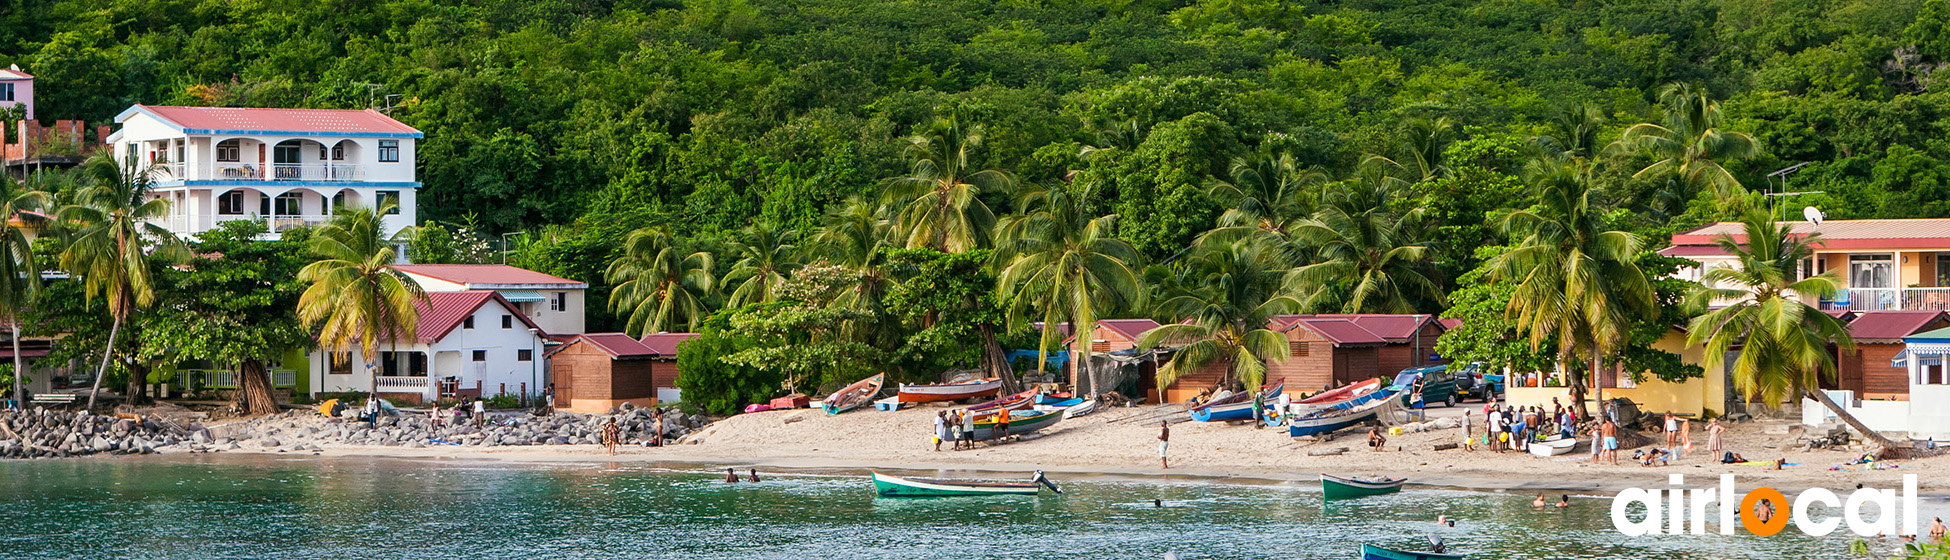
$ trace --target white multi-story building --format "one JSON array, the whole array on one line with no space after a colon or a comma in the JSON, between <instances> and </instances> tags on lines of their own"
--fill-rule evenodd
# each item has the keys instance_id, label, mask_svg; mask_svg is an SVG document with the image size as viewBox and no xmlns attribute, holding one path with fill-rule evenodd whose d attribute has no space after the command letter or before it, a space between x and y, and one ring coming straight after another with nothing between
<instances>
[{"instance_id":1,"label":"white multi-story building","mask_svg":"<svg viewBox=\"0 0 1950 560\"><path fill-rule=\"evenodd\" d=\"M262 220L274 234L290 228L324 222L337 207L396 203L396 208L381 221L388 236L416 222L415 142L424 134L377 111L363 110L197 107L134 105L114 118L122 127L108 138L118 161L127 162L130 157L156 181L152 196L171 201L170 216L155 222L179 235L189 236L214 228L217 223L234 220Z\"/></svg>"}]
</instances>

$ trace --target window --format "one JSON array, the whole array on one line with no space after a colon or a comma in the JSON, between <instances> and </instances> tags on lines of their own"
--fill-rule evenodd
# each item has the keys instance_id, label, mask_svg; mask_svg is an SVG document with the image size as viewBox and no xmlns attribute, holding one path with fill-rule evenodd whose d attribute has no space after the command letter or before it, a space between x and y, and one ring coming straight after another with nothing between
<instances>
[{"instance_id":1,"label":"window","mask_svg":"<svg viewBox=\"0 0 1950 560\"><path fill-rule=\"evenodd\" d=\"M15 84L10 82L8 83L0 83L0 101L15 101Z\"/></svg>"},{"instance_id":2,"label":"window","mask_svg":"<svg viewBox=\"0 0 1950 560\"><path fill-rule=\"evenodd\" d=\"M478 362L485 362L487 359L487 350L472 350L472 360Z\"/></svg>"},{"instance_id":3,"label":"window","mask_svg":"<svg viewBox=\"0 0 1950 560\"><path fill-rule=\"evenodd\" d=\"M517 353L517 361L528 362L533 360L533 349L519 349Z\"/></svg>"},{"instance_id":4,"label":"window","mask_svg":"<svg viewBox=\"0 0 1950 560\"><path fill-rule=\"evenodd\" d=\"M1305 341L1289 341L1289 351L1290 357L1305 357L1310 355L1310 343Z\"/></svg>"},{"instance_id":5,"label":"window","mask_svg":"<svg viewBox=\"0 0 1950 560\"><path fill-rule=\"evenodd\" d=\"M505 314L501 316L501 328L505 329L509 329L513 328L512 315Z\"/></svg>"},{"instance_id":6,"label":"window","mask_svg":"<svg viewBox=\"0 0 1950 560\"><path fill-rule=\"evenodd\" d=\"M334 161L341 161L345 159L344 150L344 142L333 146L331 150L331 154L330 159Z\"/></svg>"},{"instance_id":7,"label":"window","mask_svg":"<svg viewBox=\"0 0 1950 560\"><path fill-rule=\"evenodd\" d=\"M1893 264L1891 255L1883 254L1873 254L1871 255L1849 255L1850 266L1848 284L1850 288L1893 288Z\"/></svg>"},{"instance_id":8,"label":"window","mask_svg":"<svg viewBox=\"0 0 1950 560\"><path fill-rule=\"evenodd\" d=\"M378 150L378 161L383 162L399 162L399 142L396 140L380 140Z\"/></svg>"},{"instance_id":9,"label":"window","mask_svg":"<svg viewBox=\"0 0 1950 560\"><path fill-rule=\"evenodd\" d=\"M174 143L174 161L179 162L185 162L185 156L186 144L182 143Z\"/></svg>"},{"instance_id":10,"label":"window","mask_svg":"<svg viewBox=\"0 0 1950 560\"><path fill-rule=\"evenodd\" d=\"M378 191L376 197L377 207L384 207L390 203L394 206L385 213L388 215L395 215L399 213L398 205L400 198L400 191Z\"/></svg>"},{"instance_id":11,"label":"window","mask_svg":"<svg viewBox=\"0 0 1950 560\"><path fill-rule=\"evenodd\" d=\"M231 191L223 194L218 197L218 213L225 215L240 215L244 213L244 191Z\"/></svg>"},{"instance_id":12,"label":"window","mask_svg":"<svg viewBox=\"0 0 1950 560\"><path fill-rule=\"evenodd\" d=\"M567 310L567 292L556 292L550 301L550 311L556 311L558 312Z\"/></svg>"},{"instance_id":13,"label":"window","mask_svg":"<svg viewBox=\"0 0 1950 560\"><path fill-rule=\"evenodd\" d=\"M216 144L216 162L240 162L241 158L241 154L240 145L238 140L227 140Z\"/></svg>"},{"instance_id":14,"label":"window","mask_svg":"<svg viewBox=\"0 0 1950 560\"><path fill-rule=\"evenodd\" d=\"M271 206L272 198L268 196L264 196L260 195L258 198L259 202L259 207L258 214L261 216L267 216L271 215Z\"/></svg>"},{"instance_id":15,"label":"window","mask_svg":"<svg viewBox=\"0 0 1950 560\"><path fill-rule=\"evenodd\" d=\"M318 159L322 161L329 158L329 152L327 147L323 144L319 144L318 149Z\"/></svg>"},{"instance_id":16,"label":"window","mask_svg":"<svg viewBox=\"0 0 1950 560\"><path fill-rule=\"evenodd\" d=\"M298 192L288 192L277 196L275 200L276 215L294 216L303 214L302 205L302 193Z\"/></svg>"},{"instance_id":17,"label":"window","mask_svg":"<svg viewBox=\"0 0 1950 560\"><path fill-rule=\"evenodd\" d=\"M474 317L469 316L464 318L463 323L463 329L474 329Z\"/></svg>"},{"instance_id":18,"label":"window","mask_svg":"<svg viewBox=\"0 0 1950 560\"><path fill-rule=\"evenodd\" d=\"M388 351L383 351L380 353L381 365L381 375L386 376L399 376L398 352Z\"/></svg>"},{"instance_id":19,"label":"window","mask_svg":"<svg viewBox=\"0 0 1950 560\"><path fill-rule=\"evenodd\" d=\"M327 353L328 369L330 374L344 375L348 375L352 373L351 359L350 355L340 356L334 353Z\"/></svg>"}]
</instances>

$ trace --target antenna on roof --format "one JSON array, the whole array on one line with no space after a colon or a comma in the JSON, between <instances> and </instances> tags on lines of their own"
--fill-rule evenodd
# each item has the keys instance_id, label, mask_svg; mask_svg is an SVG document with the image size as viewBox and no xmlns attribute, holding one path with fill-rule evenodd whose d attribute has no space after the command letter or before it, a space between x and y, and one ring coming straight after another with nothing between
<instances>
[{"instance_id":1,"label":"antenna on roof","mask_svg":"<svg viewBox=\"0 0 1950 560\"><path fill-rule=\"evenodd\" d=\"M1770 206L1775 206L1774 199L1805 194L1818 194L1824 191L1809 191L1787 192L1788 176L1796 173L1811 162L1802 162L1776 170L1766 175L1771 192L1763 193L1764 198L1768 200ZM1781 215L1780 219L1785 220L1785 206L1781 206ZM1779 180L1778 189L1774 183L1775 178Z\"/></svg>"},{"instance_id":2,"label":"antenna on roof","mask_svg":"<svg viewBox=\"0 0 1950 560\"><path fill-rule=\"evenodd\" d=\"M354 85L364 85L368 90L368 108L381 113L390 116L390 111L395 108L394 101L401 98L404 94L395 94L383 93L387 88L386 84L355 82Z\"/></svg>"}]
</instances>

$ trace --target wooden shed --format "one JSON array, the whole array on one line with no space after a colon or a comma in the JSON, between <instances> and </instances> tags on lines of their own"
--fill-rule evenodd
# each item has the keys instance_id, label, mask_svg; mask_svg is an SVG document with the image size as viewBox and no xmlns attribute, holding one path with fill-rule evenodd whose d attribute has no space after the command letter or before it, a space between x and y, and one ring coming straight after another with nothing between
<instances>
[{"instance_id":1,"label":"wooden shed","mask_svg":"<svg viewBox=\"0 0 1950 560\"><path fill-rule=\"evenodd\" d=\"M1387 340L1349 319L1330 317L1299 317L1281 321L1276 319L1273 327L1285 334L1289 345L1289 360L1283 364L1270 364L1268 370L1268 383L1284 379L1288 393L1305 394L1389 374L1382 366L1382 350L1389 344Z\"/></svg>"},{"instance_id":2,"label":"wooden shed","mask_svg":"<svg viewBox=\"0 0 1950 560\"><path fill-rule=\"evenodd\" d=\"M660 354L636 339L622 333L580 334L552 351L550 355L550 379L554 385L557 407L572 412L600 414L626 402L639 406L648 406L657 403L653 369Z\"/></svg>"},{"instance_id":3,"label":"wooden shed","mask_svg":"<svg viewBox=\"0 0 1950 560\"><path fill-rule=\"evenodd\" d=\"M1275 317L1275 325L1283 325L1302 318L1345 319L1387 341L1378 351L1378 371L1385 375L1392 375L1407 369L1449 363L1435 352L1436 341L1448 328L1433 315L1419 314L1322 314L1318 315L1291 315Z\"/></svg>"},{"instance_id":4,"label":"wooden shed","mask_svg":"<svg viewBox=\"0 0 1950 560\"><path fill-rule=\"evenodd\" d=\"M1824 388L1854 391L1859 399L1907 400L1910 390L1909 369L1892 365L1892 361L1904 348L1904 337L1935 330L1950 327L1950 316L1941 311L1925 310L1859 311L1846 325L1856 345L1852 352L1836 350L1838 373L1836 381L1821 380Z\"/></svg>"}]
</instances>

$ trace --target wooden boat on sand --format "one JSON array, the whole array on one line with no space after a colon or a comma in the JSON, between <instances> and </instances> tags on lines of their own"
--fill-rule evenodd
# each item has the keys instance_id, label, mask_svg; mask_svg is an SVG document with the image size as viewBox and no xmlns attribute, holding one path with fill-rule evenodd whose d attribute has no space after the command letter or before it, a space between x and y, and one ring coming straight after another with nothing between
<instances>
[{"instance_id":1,"label":"wooden boat on sand","mask_svg":"<svg viewBox=\"0 0 1950 560\"><path fill-rule=\"evenodd\" d=\"M1575 438L1566 438L1560 434L1538 441L1530 442L1527 447L1529 452L1540 457L1551 457L1569 452L1579 441Z\"/></svg>"},{"instance_id":2,"label":"wooden boat on sand","mask_svg":"<svg viewBox=\"0 0 1950 560\"><path fill-rule=\"evenodd\" d=\"M963 408L962 410L974 415L977 423L993 417L997 411L1004 409L1015 411L1027 409L1033 405L1040 391L1033 389L1011 395L998 398L989 402Z\"/></svg>"},{"instance_id":3,"label":"wooden boat on sand","mask_svg":"<svg viewBox=\"0 0 1950 560\"><path fill-rule=\"evenodd\" d=\"M1021 435L1044 429L1063 419L1064 414L1060 412L1011 411L1008 435ZM996 417L992 416L985 419L977 419L972 438L979 441L999 438Z\"/></svg>"},{"instance_id":4,"label":"wooden boat on sand","mask_svg":"<svg viewBox=\"0 0 1950 560\"><path fill-rule=\"evenodd\" d=\"M902 384L898 387L897 398L900 403L915 403L957 401L994 395L1001 389L1002 381L998 378L986 378L954 383L927 384L921 385Z\"/></svg>"},{"instance_id":5,"label":"wooden boat on sand","mask_svg":"<svg viewBox=\"0 0 1950 560\"><path fill-rule=\"evenodd\" d=\"M939 497L1005 495L1038 495L1041 488L1046 487L1058 494L1062 493L1058 487L1048 480L1042 471L1036 471L1028 482L1000 482L949 480L900 477L873 472L872 479L880 497Z\"/></svg>"},{"instance_id":6,"label":"wooden boat on sand","mask_svg":"<svg viewBox=\"0 0 1950 560\"><path fill-rule=\"evenodd\" d=\"M1398 492L1408 480L1404 478L1376 480L1364 480L1334 476L1322 472L1320 477L1324 499L1333 500L1357 498Z\"/></svg>"},{"instance_id":7,"label":"wooden boat on sand","mask_svg":"<svg viewBox=\"0 0 1950 560\"><path fill-rule=\"evenodd\" d=\"M829 395L822 402L822 406L829 415L842 413L866 404L872 401L882 388L886 374L880 373L859 381Z\"/></svg>"},{"instance_id":8,"label":"wooden boat on sand","mask_svg":"<svg viewBox=\"0 0 1950 560\"><path fill-rule=\"evenodd\" d=\"M1331 407L1335 405L1369 395L1383 387L1380 377L1366 380L1330 390L1289 404L1286 413L1292 415L1302 415Z\"/></svg>"},{"instance_id":9,"label":"wooden boat on sand","mask_svg":"<svg viewBox=\"0 0 1950 560\"><path fill-rule=\"evenodd\" d=\"M1396 550L1368 544L1362 544L1361 553L1362 560L1452 560L1466 558L1466 555L1460 554Z\"/></svg>"},{"instance_id":10,"label":"wooden boat on sand","mask_svg":"<svg viewBox=\"0 0 1950 560\"><path fill-rule=\"evenodd\" d=\"M1254 419L1254 406L1265 406L1279 397L1284 391L1284 381L1264 390L1258 400L1252 398L1250 393L1242 393L1247 397L1234 402L1196 407L1190 410L1190 415L1195 420L1205 422L1248 420Z\"/></svg>"},{"instance_id":11,"label":"wooden boat on sand","mask_svg":"<svg viewBox=\"0 0 1950 560\"><path fill-rule=\"evenodd\" d=\"M1284 419L1291 437L1325 434L1375 418L1381 409L1390 403L1393 391L1379 390L1367 395L1304 416L1290 417Z\"/></svg>"}]
</instances>

